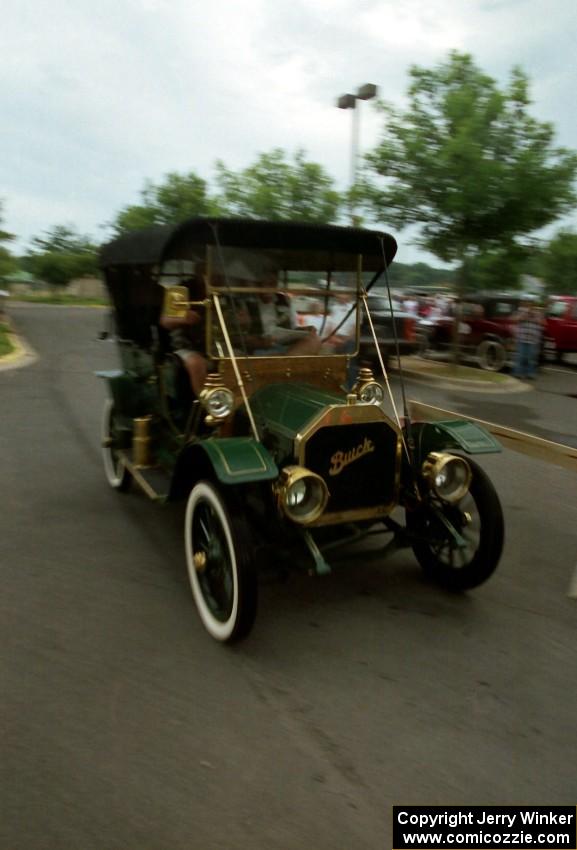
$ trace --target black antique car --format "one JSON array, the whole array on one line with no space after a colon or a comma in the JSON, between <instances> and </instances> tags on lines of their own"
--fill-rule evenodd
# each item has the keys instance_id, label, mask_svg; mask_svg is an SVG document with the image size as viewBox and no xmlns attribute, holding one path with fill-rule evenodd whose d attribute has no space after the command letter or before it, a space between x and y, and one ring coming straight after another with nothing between
<instances>
[{"instance_id":1,"label":"black antique car","mask_svg":"<svg viewBox=\"0 0 577 850\"><path fill-rule=\"evenodd\" d=\"M104 246L100 261L111 299L121 368L98 373L109 384L102 429L104 468L110 486L122 492L134 481L150 497L165 502L186 500L184 539L187 565L194 599L204 626L215 639L228 643L249 633L257 611L258 571L283 559L318 575L329 572L328 554L369 534L385 533L383 552L401 546L410 546L428 576L448 589L469 589L488 579L500 560L504 533L501 506L490 480L469 455L501 450L498 443L477 425L464 421L410 422L407 409L398 414L385 371L377 381L370 369L357 366L361 306L370 318L367 291L384 280L397 246L387 233L338 226L201 218L170 227L157 227L127 234ZM166 317L182 320L190 310L197 317L195 351L204 358L207 375L202 390L196 395L167 329ZM383 411L385 390L389 391L390 416Z\"/></svg>"},{"instance_id":2,"label":"black antique car","mask_svg":"<svg viewBox=\"0 0 577 850\"><path fill-rule=\"evenodd\" d=\"M368 315L363 315L360 332L359 360L376 369L379 367L379 353L386 367L391 358L413 354L419 352L422 348L422 340L417 332L418 322L418 317L405 310L400 302L393 298L389 300L386 292L379 288L368 295L367 304L376 334L378 345L378 354L372 331L371 324L368 319Z\"/></svg>"}]
</instances>

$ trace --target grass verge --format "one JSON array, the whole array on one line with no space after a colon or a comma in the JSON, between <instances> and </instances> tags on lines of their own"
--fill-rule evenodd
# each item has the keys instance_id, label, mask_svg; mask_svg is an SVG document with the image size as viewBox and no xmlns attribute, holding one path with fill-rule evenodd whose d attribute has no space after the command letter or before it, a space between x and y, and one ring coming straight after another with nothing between
<instances>
[{"instance_id":1,"label":"grass verge","mask_svg":"<svg viewBox=\"0 0 577 850\"><path fill-rule=\"evenodd\" d=\"M509 379L509 375L503 373L486 371L480 368L475 368L457 365L446 364L446 365L435 364L422 370L425 374L428 373L435 376L451 379L475 381L494 384L506 383Z\"/></svg>"},{"instance_id":2,"label":"grass verge","mask_svg":"<svg viewBox=\"0 0 577 850\"><path fill-rule=\"evenodd\" d=\"M20 295L13 300L34 303L39 303L59 305L80 306L107 306L110 302L105 298L84 298L71 295Z\"/></svg>"},{"instance_id":3,"label":"grass verge","mask_svg":"<svg viewBox=\"0 0 577 850\"><path fill-rule=\"evenodd\" d=\"M6 356L12 352L14 348L8 336L9 332L9 327L5 324L0 321L0 357Z\"/></svg>"}]
</instances>

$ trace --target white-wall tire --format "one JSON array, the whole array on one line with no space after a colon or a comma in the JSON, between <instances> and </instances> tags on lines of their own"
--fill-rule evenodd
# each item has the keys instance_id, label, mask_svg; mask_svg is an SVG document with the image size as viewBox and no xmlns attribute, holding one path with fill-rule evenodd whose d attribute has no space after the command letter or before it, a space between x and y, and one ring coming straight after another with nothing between
<instances>
[{"instance_id":1,"label":"white-wall tire","mask_svg":"<svg viewBox=\"0 0 577 850\"><path fill-rule=\"evenodd\" d=\"M477 348L477 356L479 364L484 370L495 372L499 372L503 370L507 362L507 352L505 347L499 339L486 339L481 342Z\"/></svg>"},{"instance_id":2,"label":"white-wall tire","mask_svg":"<svg viewBox=\"0 0 577 850\"><path fill-rule=\"evenodd\" d=\"M115 429L115 410L113 400L107 399L104 405L101 427L102 449L102 455L106 479L112 488L121 491L125 491L129 488L131 481L131 475L117 454L114 444L116 438Z\"/></svg>"},{"instance_id":3,"label":"white-wall tire","mask_svg":"<svg viewBox=\"0 0 577 850\"><path fill-rule=\"evenodd\" d=\"M217 641L227 643L236 641L246 636L252 627L256 615L257 603L257 580L245 520L239 511L226 504L224 498L214 485L207 481L200 481L191 489L186 508L184 533L187 565L193 597L201 620L208 633ZM197 562L199 558L205 562L199 566Z\"/></svg>"}]
</instances>

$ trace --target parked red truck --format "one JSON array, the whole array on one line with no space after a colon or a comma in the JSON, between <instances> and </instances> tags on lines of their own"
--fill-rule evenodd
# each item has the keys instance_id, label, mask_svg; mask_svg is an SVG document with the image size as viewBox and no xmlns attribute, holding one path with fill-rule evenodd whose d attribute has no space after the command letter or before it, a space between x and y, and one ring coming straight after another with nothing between
<instances>
[{"instance_id":1,"label":"parked red truck","mask_svg":"<svg viewBox=\"0 0 577 850\"><path fill-rule=\"evenodd\" d=\"M546 359L560 362L565 354L577 353L577 296L562 295L564 296L550 296L547 308L546 325L544 337L544 352Z\"/></svg>"},{"instance_id":2,"label":"parked red truck","mask_svg":"<svg viewBox=\"0 0 577 850\"><path fill-rule=\"evenodd\" d=\"M481 293L461 303L461 318L459 340L464 357L473 357L483 369L494 371L501 371L511 364L515 345L515 324L514 317L524 297L522 293ZM543 360L560 362L565 354L577 353L577 296L548 296L545 308L546 321L543 336ZM452 345L454 320L453 316L445 316L432 321L426 320L420 321L419 330L423 350L449 351Z\"/></svg>"},{"instance_id":3,"label":"parked red truck","mask_svg":"<svg viewBox=\"0 0 577 850\"><path fill-rule=\"evenodd\" d=\"M519 294L480 293L461 303L460 312L459 345L464 356L474 358L482 368L491 371L501 371L511 359L514 348L514 326L513 317L518 309L521 297ZM423 320L419 326L423 350L449 351L453 343L454 316L444 316L433 320Z\"/></svg>"}]
</instances>

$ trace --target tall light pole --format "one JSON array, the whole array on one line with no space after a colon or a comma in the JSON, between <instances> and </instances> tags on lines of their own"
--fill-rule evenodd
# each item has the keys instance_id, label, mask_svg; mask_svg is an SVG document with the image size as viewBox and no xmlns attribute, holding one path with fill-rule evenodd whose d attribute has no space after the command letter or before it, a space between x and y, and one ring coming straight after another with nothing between
<instances>
[{"instance_id":1,"label":"tall light pole","mask_svg":"<svg viewBox=\"0 0 577 850\"><path fill-rule=\"evenodd\" d=\"M350 182L351 196L350 212L352 225L356 224L354 191L357 181L359 138L360 110L357 106L357 101L374 99L377 96L378 90L377 86L373 84L364 84L358 88L356 94L346 94L339 97L337 101L337 106L342 109L353 109L352 122L351 149Z\"/></svg>"}]
</instances>

